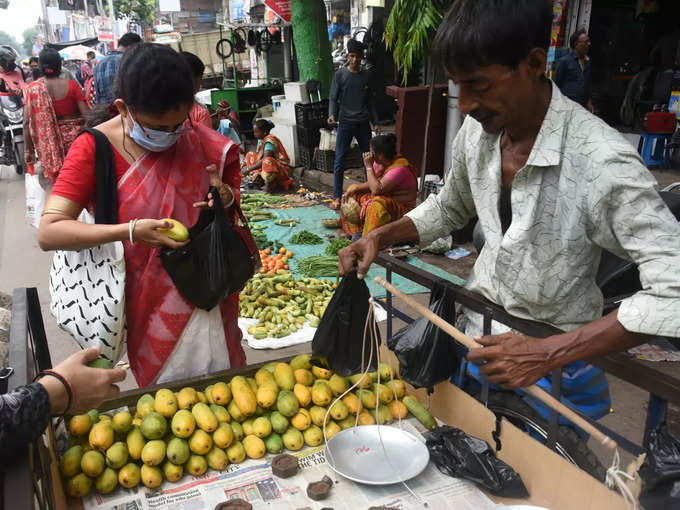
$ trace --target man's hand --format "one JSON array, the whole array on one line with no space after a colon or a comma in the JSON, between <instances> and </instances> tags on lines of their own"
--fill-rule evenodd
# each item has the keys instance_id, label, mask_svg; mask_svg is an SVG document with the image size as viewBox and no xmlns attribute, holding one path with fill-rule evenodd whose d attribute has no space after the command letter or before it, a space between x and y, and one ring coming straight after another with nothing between
<instances>
[{"instance_id":1,"label":"man's hand","mask_svg":"<svg viewBox=\"0 0 680 510\"><path fill-rule=\"evenodd\" d=\"M548 360L550 352L546 347L546 339L542 339L519 335L512 333L507 333L499 335L492 335L474 339L485 347L474 349L470 349L467 358L478 365L481 373L488 377L491 383L507 388L516 388L529 386L537 381L551 370Z\"/></svg>"},{"instance_id":2,"label":"man's hand","mask_svg":"<svg viewBox=\"0 0 680 510\"><path fill-rule=\"evenodd\" d=\"M65 378L71 386L73 394L73 400L68 411L75 414L82 413L97 407L105 400L117 396L120 390L115 383L125 380L126 372L121 368L108 369L92 368L87 365L98 358L100 353L99 349L91 348L77 352L56 366L53 370ZM49 395L52 414L61 414L66 411L65 407L67 400L66 391L61 382L50 376L45 376L38 381L47 391Z\"/></svg>"},{"instance_id":3,"label":"man's hand","mask_svg":"<svg viewBox=\"0 0 680 510\"><path fill-rule=\"evenodd\" d=\"M327 120L328 124L332 126L333 125L336 123L334 115L330 115Z\"/></svg>"},{"instance_id":4,"label":"man's hand","mask_svg":"<svg viewBox=\"0 0 680 510\"><path fill-rule=\"evenodd\" d=\"M586 108L590 113L594 113L594 106L592 102L593 101L589 99L587 102L586 107Z\"/></svg>"},{"instance_id":5,"label":"man's hand","mask_svg":"<svg viewBox=\"0 0 680 510\"><path fill-rule=\"evenodd\" d=\"M355 264L358 260L357 273L358 279L363 279L371 265L377 256L379 251L379 242L377 237L370 234L344 248L338 252L339 260L339 275L345 276L351 273L354 269Z\"/></svg>"}]
</instances>

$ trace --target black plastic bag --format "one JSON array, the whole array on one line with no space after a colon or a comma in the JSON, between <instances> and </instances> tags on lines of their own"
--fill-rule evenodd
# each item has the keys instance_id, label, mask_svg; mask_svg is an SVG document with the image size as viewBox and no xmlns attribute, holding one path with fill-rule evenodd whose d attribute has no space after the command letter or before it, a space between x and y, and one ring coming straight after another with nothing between
<instances>
[{"instance_id":1,"label":"black plastic bag","mask_svg":"<svg viewBox=\"0 0 680 510\"><path fill-rule=\"evenodd\" d=\"M416 387L430 387L439 382L449 379L457 373L460 363L460 359L467 354L467 348L454 341L452 337L424 317L420 317L412 323L398 331L388 342L388 347L394 352L400 363L400 374L402 379ZM442 281L437 281L432 289L429 308L434 313L451 324L455 324L455 298L452 291Z\"/></svg>"},{"instance_id":2,"label":"black plastic bag","mask_svg":"<svg viewBox=\"0 0 680 510\"><path fill-rule=\"evenodd\" d=\"M233 224L228 219L220 198L218 190L211 186L208 193L212 195L214 203L212 208L202 210L196 224L189 229L190 241L186 246L175 249L163 249L160 254L162 264L181 294L198 308L208 311L218 304L227 296L243 289L246 283L260 266L259 252L238 204L234 206L244 226Z\"/></svg>"},{"instance_id":3,"label":"black plastic bag","mask_svg":"<svg viewBox=\"0 0 680 510\"><path fill-rule=\"evenodd\" d=\"M343 278L327 307L313 338L312 345L312 352L314 357L324 359L330 368L342 376L346 376L358 373L362 370L362 348L367 317L369 310L369 303L370 293L365 281L357 278L356 271ZM377 367L377 353L368 331L363 359L365 367L371 359L370 369L374 371Z\"/></svg>"},{"instance_id":4,"label":"black plastic bag","mask_svg":"<svg viewBox=\"0 0 680 510\"><path fill-rule=\"evenodd\" d=\"M430 455L440 472L453 477L467 479L479 485L494 495L511 498L527 498L529 494L519 474L510 466L496 457L493 451L485 441L468 435L461 430L450 426L442 426L424 434Z\"/></svg>"},{"instance_id":5,"label":"black plastic bag","mask_svg":"<svg viewBox=\"0 0 680 510\"><path fill-rule=\"evenodd\" d=\"M646 458L639 472L644 484L643 494L641 500L646 508L661 508L678 505L680 501L680 440L671 435L665 422L651 431Z\"/></svg>"}]
</instances>

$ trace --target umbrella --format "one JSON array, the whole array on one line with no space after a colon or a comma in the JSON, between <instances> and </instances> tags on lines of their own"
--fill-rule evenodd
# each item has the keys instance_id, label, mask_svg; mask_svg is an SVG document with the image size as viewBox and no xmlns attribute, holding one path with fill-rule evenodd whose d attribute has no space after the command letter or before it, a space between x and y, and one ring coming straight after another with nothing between
<instances>
[{"instance_id":1,"label":"umbrella","mask_svg":"<svg viewBox=\"0 0 680 510\"><path fill-rule=\"evenodd\" d=\"M87 53L93 50L97 59L103 58L102 54L90 47L82 45L76 45L67 47L59 51L60 56L66 60L87 60Z\"/></svg>"}]
</instances>

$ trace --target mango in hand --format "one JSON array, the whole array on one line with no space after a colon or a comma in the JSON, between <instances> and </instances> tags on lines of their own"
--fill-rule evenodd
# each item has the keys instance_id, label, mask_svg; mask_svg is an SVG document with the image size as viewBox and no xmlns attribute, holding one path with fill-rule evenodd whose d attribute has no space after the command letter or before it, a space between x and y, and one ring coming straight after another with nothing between
<instances>
[{"instance_id":1,"label":"mango in hand","mask_svg":"<svg viewBox=\"0 0 680 510\"><path fill-rule=\"evenodd\" d=\"M168 229L162 228L158 228L157 231L164 234L169 237L169 238L178 242L183 242L189 239L189 232L187 228L180 222L171 218L164 218L160 221L163 221L171 223L172 227Z\"/></svg>"}]
</instances>

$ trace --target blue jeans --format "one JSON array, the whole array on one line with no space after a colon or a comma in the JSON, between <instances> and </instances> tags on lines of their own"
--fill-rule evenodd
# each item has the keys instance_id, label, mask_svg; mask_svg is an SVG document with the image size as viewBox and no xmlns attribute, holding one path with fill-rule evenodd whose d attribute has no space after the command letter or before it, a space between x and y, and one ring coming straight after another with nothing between
<instances>
[{"instance_id":1,"label":"blue jeans","mask_svg":"<svg viewBox=\"0 0 680 510\"><path fill-rule=\"evenodd\" d=\"M342 163L345 156L349 150L352 139L355 137L362 152L368 152L371 135L371 129L369 121L361 123L345 123L341 121L338 127L336 141L334 167L334 181L333 198L340 198L343 193L343 183L344 171Z\"/></svg>"}]
</instances>

